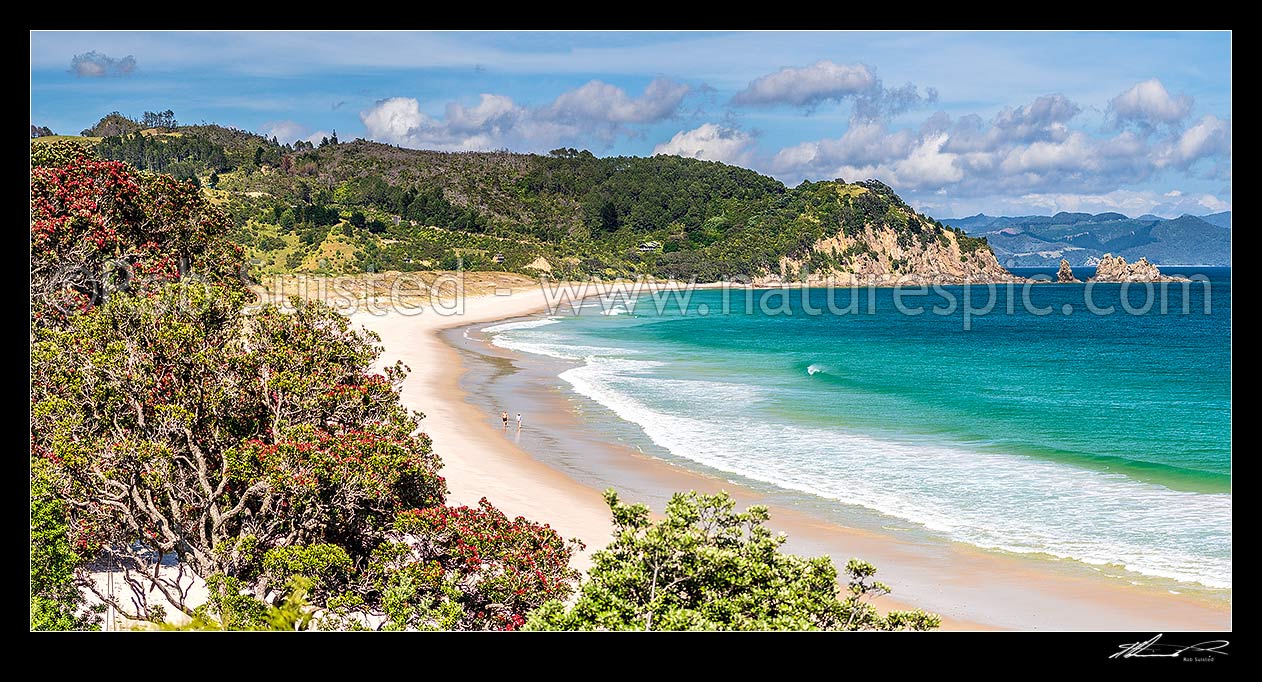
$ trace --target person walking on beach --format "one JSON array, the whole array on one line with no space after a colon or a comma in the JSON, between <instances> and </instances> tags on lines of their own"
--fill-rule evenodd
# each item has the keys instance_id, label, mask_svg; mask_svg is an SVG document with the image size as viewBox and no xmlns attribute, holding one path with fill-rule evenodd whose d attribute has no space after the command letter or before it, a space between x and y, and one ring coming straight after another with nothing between
<instances>
[{"instance_id":1,"label":"person walking on beach","mask_svg":"<svg viewBox=\"0 0 1262 682\"><path fill-rule=\"evenodd\" d=\"M517 413L516 417L517 425L517 429L520 430L522 426L522 417L521 413Z\"/></svg>"},{"instance_id":2,"label":"person walking on beach","mask_svg":"<svg viewBox=\"0 0 1262 682\"><path fill-rule=\"evenodd\" d=\"M507 411L502 411L501 416L503 425L503 429L506 430L508 425L508 421L509 417Z\"/></svg>"}]
</instances>

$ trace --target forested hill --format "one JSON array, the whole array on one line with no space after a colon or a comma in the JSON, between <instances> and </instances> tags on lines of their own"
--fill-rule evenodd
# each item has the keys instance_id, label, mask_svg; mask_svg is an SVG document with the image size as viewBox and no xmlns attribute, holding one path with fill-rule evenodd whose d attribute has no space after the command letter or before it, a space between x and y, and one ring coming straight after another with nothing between
<instances>
[{"instance_id":1,"label":"forested hill","mask_svg":"<svg viewBox=\"0 0 1262 682\"><path fill-rule=\"evenodd\" d=\"M877 181L804 183L794 188L745 168L672 156L600 158L587 151L559 149L545 155L487 152L451 153L405 149L368 141L340 142L335 135L319 142L285 145L245 131L213 125L179 126L170 111L135 121L114 113L86 132L104 135L84 138L101 156L199 182L234 219L234 238L249 249L258 273L303 271L327 274L362 271L476 268L567 276L647 274L711 280L726 276L857 275L868 280L910 275L926 280L1001 279L1007 277L984 242L914 212L890 188Z\"/></svg>"}]
</instances>

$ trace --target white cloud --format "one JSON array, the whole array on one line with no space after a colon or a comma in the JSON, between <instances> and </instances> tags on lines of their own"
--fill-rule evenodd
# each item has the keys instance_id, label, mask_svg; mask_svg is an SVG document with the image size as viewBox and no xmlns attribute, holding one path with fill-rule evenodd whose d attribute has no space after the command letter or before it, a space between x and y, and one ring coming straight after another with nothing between
<instances>
[{"instance_id":1,"label":"white cloud","mask_svg":"<svg viewBox=\"0 0 1262 682\"><path fill-rule=\"evenodd\" d=\"M1059 142L1068 138L1070 131L1067 124L1082 110L1078 105L1060 94L1039 96L1028 105L1004 108L988 123L975 114L963 116L954 122L943 111L931 116L922 127L923 134L942 130L950 134L946 150L961 153L993 151L1015 143L1040 141Z\"/></svg>"},{"instance_id":2,"label":"white cloud","mask_svg":"<svg viewBox=\"0 0 1262 682\"><path fill-rule=\"evenodd\" d=\"M771 169L778 173L793 175L812 175L818 177L838 177L842 168L873 167L908 156L916 145L917 139L915 134L907 129L888 134L883 125L873 122L852 121L846 132L839 138L805 142L780 150L771 161Z\"/></svg>"},{"instance_id":3,"label":"white cloud","mask_svg":"<svg viewBox=\"0 0 1262 682\"><path fill-rule=\"evenodd\" d=\"M396 144L402 144L408 141L413 132L430 119L420 112L419 101L414 98L394 97L378 101L372 108L360 113L360 117L366 128L370 138Z\"/></svg>"},{"instance_id":4,"label":"white cloud","mask_svg":"<svg viewBox=\"0 0 1262 682\"><path fill-rule=\"evenodd\" d=\"M331 136L330 131L320 130L313 131L308 127L291 120L284 120L265 124L259 132L267 137L274 137L282 144L288 144L300 140L317 143L323 138Z\"/></svg>"},{"instance_id":5,"label":"white cloud","mask_svg":"<svg viewBox=\"0 0 1262 682\"><path fill-rule=\"evenodd\" d=\"M963 170L955 164L956 154L941 152L942 148L948 137L945 133L936 136L923 139L910 153L906 158L895 165L893 181L913 187L930 188L939 187L959 182L963 176Z\"/></svg>"},{"instance_id":6,"label":"white cloud","mask_svg":"<svg viewBox=\"0 0 1262 682\"><path fill-rule=\"evenodd\" d=\"M1061 94L1052 94L1038 97L1030 104L1012 108L1006 108L996 116L995 126L1002 129L1014 129L1020 131L1038 130L1059 123L1066 123L1081 111L1079 106Z\"/></svg>"},{"instance_id":7,"label":"white cloud","mask_svg":"<svg viewBox=\"0 0 1262 682\"><path fill-rule=\"evenodd\" d=\"M1059 141L1038 141L1025 145L1013 146L1004 155L998 169L1007 174L1033 173L1038 174L1054 171L1072 170L1090 170L1100 162L1095 154L1094 141L1081 132L1076 131Z\"/></svg>"},{"instance_id":8,"label":"white cloud","mask_svg":"<svg viewBox=\"0 0 1262 682\"><path fill-rule=\"evenodd\" d=\"M1210 194L1186 195L1180 192L1174 196L1169 193L1162 194L1157 192L1120 189L1105 193L1095 194L1052 193L1031 193L1020 197L1020 203L1012 207L1034 208L1050 213L1064 211L1093 213L1116 212L1133 217L1149 214L1172 218L1187 214L1197 215L1230 210L1231 204Z\"/></svg>"},{"instance_id":9,"label":"white cloud","mask_svg":"<svg viewBox=\"0 0 1262 682\"><path fill-rule=\"evenodd\" d=\"M786 67L776 72L759 77L750 82L748 86L733 97L732 102L739 105L766 106L778 104L790 104L800 106L811 106L827 100L838 100L867 91L879 82L871 70L864 64L839 64L825 59L800 68Z\"/></svg>"},{"instance_id":10,"label":"white cloud","mask_svg":"<svg viewBox=\"0 0 1262 682\"><path fill-rule=\"evenodd\" d=\"M1185 131L1170 130L1164 138L1153 139L1153 130L1125 130L1103 137L1067 126L1082 109L1060 94L1040 96L1026 105L1003 109L989 123L972 114L954 120L942 111L931 116L915 131L907 129L889 131L883 122L853 120L840 138L809 141L783 149L771 159L770 170L790 182L809 177L875 177L888 180L900 190L917 191L950 187L955 195L979 196L1003 191L1016 195L1032 193L1102 193L1150 178L1166 167L1185 169L1209 158L1208 174L1214 178L1224 174L1221 167L1230 156L1230 122L1207 115Z\"/></svg>"},{"instance_id":11,"label":"white cloud","mask_svg":"<svg viewBox=\"0 0 1262 682\"><path fill-rule=\"evenodd\" d=\"M1183 120L1190 113L1193 103L1192 98L1186 95L1172 96L1159 79L1154 78L1136 84L1109 101L1109 110L1116 118L1119 123L1129 121L1143 125L1174 124Z\"/></svg>"},{"instance_id":12,"label":"white cloud","mask_svg":"<svg viewBox=\"0 0 1262 682\"><path fill-rule=\"evenodd\" d=\"M597 80L591 81L576 89L563 93L550 105L542 109L538 114L544 119L565 122L595 122L616 124L657 122L675 114L683 98L690 90L689 86L660 78L651 82L640 97L632 98L622 88Z\"/></svg>"},{"instance_id":13,"label":"white cloud","mask_svg":"<svg viewBox=\"0 0 1262 682\"><path fill-rule=\"evenodd\" d=\"M126 76L131 74L137 67L135 58L131 55L120 58L114 58L95 51L75 55L71 61L70 72L80 77Z\"/></svg>"},{"instance_id":14,"label":"white cloud","mask_svg":"<svg viewBox=\"0 0 1262 682\"><path fill-rule=\"evenodd\" d=\"M595 80L560 95L549 104L535 108L526 107L503 95L481 94L476 105L468 106L456 102L448 103L441 119L421 112L420 102L414 98L398 97L381 100L360 114L369 138L408 147L454 151L467 150L486 150L506 147L539 150L565 143L581 145L593 140L607 144L617 135L628 132L628 126L657 122L675 115L690 87L665 79L656 79L648 85L641 96L633 97L621 88Z\"/></svg>"},{"instance_id":15,"label":"white cloud","mask_svg":"<svg viewBox=\"0 0 1262 682\"><path fill-rule=\"evenodd\" d=\"M1211 115L1206 115L1195 124L1182 133L1167 146L1161 161L1161 165L1167 164L1184 168L1202 158L1215 155L1230 155L1230 146L1231 128L1230 123Z\"/></svg>"},{"instance_id":16,"label":"white cloud","mask_svg":"<svg viewBox=\"0 0 1262 682\"><path fill-rule=\"evenodd\" d=\"M809 108L824 102L852 99L854 103L853 117L860 120L876 120L909 110L924 103L937 102L938 94L934 88L928 88L923 96L911 82L897 88L886 88L869 67L863 64L839 64L826 59L804 67L787 67L755 79L730 99L732 104L740 106L761 106L790 105Z\"/></svg>"},{"instance_id":17,"label":"white cloud","mask_svg":"<svg viewBox=\"0 0 1262 682\"><path fill-rule=\"evenodd\" d=\"M1197 200L1197 204L1211 212L1221 212L1232 209L1230 203L1210 194L1202 194Z\"/></svg>"},{"instance_id":18,"label":"white cloud","mask_svg":"<svg viewBox=\"0 0 1262 682\"><path fill-rule=\"evenodd\" d=\"M670 140L656 145L653 151L654 155L665 154L724 162L729 164L744 165L749 163L755 139L752 135L738 129L724 127L711 123L706 123L694 129L676 133Z\"/></svg>"},{"instance_id":19,"label":"white cloud","mask_svg":"<svg viewBox=\"0 0 1262 682\"><path fill-rule=\"evenodd\" d=\"M406 147L454 151L492 149L502 144L501 138L512 129L522 114L522 110L510 98L497 95L483 94L476 105L468 106L457 103L448 103L443 119L432 118L421 111L419 101L413 98L397 97L382 100L360 114L369 138Z\"/></svg>"},{"instance_id":20,"label":"white cloud","mask_svg":"<svg viewBox=\"0 0 1262 682\"><path fill-rule=\"evenodd\" d=\"M956 164L957 154L941 151L947 139L945 133L932 136L912 141L906 154L879 162L871 162L864 164L844 164L835 168L829 175L851 181L873 178L881 179L901 190L920 190L943 194L946 186L954 185L964 179L964 170Z\"/></svg>"},{"instance_id":21,"label":"white cloud","mask_svg":"<svg viewBox=\"0 0 1262 682\"><path fill-rule=\"evenodd\" d=\"M1052 192L1043 193L1035 192L1021 195L997 194L965 197L930 194L923 198L909 197L910 203L922 212L940 219L972 215L983 212L989 215L1009 215L1052 214L1063 211L1092 213L1115 212L1132 217L1148 214L1171 218L1186 214L1201 215L1232 209L1230 201L1211 194L1181 194L1176 197L1148 190L1117 189L1108 192L1092 193Z\"/></svg>"},{"instance_id":22,"label":"white cloud","mask_svg":"<svg viewBox=\"0 0 1262 682\"><path fill-rule=\"evenodd\" d=\"M478 132L489 130L500 130L510 128L521 113L521 109L507 96L488 94L481 94L477 105L467 107L458 103L449 103L446 108L446 119L452 130Z\"/></svg>"}]
</instances>

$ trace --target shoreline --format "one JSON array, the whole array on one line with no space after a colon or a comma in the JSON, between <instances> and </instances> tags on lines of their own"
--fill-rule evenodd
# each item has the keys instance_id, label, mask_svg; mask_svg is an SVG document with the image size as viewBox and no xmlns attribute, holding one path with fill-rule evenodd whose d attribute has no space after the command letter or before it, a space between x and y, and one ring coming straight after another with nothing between
<instances>
[{"instance_id":1,"label":"shoreline","mask_svg":"<svg viewBox=\"0 0 1262 682\"><path fill-rule=\"evenodd\" d=\"M1059 562L987 551L957 542L930 544L910 541L895 534L845 526L767 499L769 495L709 473L700 473L586 432L563 395L536 385L531 396L547 407L534 407L526 429L541 423L607 466L625 501L646 501L659 513L665 493L690 489L731 492L740 506L768 504L772 517L769 526L790 536L785 551L808 554L830 553L840 565L853 555L873 562L896 592L874 602L883 609L920 607L943 615L943 629L1099 630L1205 630L1230 628L1230 596L1224 604L1159 591L1151 586L1126 586L1117 579L1083 574L1095 569L1075 561L1083 570L1066 570ZM606 544L612 526L599 488L531 454L499 429L498 410L492 412L484 396L472 395L460 385L469 370L470 351L497 356L509 364L532 365L536 358L490 346L488 342L470 338L480 349L461 348L443 337L456 329L529 316L547 307L539 289L518 289L510 295L469 298L463 316L353 314L352 320L379 333L386 348L383 361L401 360L413 369L402 390L404 404L427 415L422 424L443 462L453 504L475 504L483 495L504 512L551 524L562 536L582 538L588 549L575 555L574 566L584 569L590 566L590 553ZM645 500L638 490L655 499Z\"/></svg>"}]
</instances>

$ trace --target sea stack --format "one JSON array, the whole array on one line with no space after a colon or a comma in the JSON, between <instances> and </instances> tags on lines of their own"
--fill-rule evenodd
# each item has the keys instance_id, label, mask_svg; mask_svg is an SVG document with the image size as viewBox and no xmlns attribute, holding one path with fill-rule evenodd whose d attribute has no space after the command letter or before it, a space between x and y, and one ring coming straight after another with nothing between
<instances>
[{"instance_id":1,"label":"sea stack","mask_svg":"<svg viewBox=\"0 0 1262 682\"><path fill-rule=\"evenodd\" d=\"M1092 282L1174 282L1189 281L1185 278L1162 275L1158 267L1148 261L1145 256L1133 263L1128 264L1124 257L1105 254L1097 266L1096 274L1087 281ZM1065 264L1062 260L1062 273L1065 268Z\"/></svg>"},{"instance_id":2,"label":"sea stack","mask_svg":"<svg viewBox=\"0 0 1262 682\"><path fill-rule=\"evenodd\" d=\"M1062 259L1060 262L1057 278L1057 283L1081 283L1074 275L1070 266L1070 265L1066 259Z\"/></svg>"}]
</instances>

